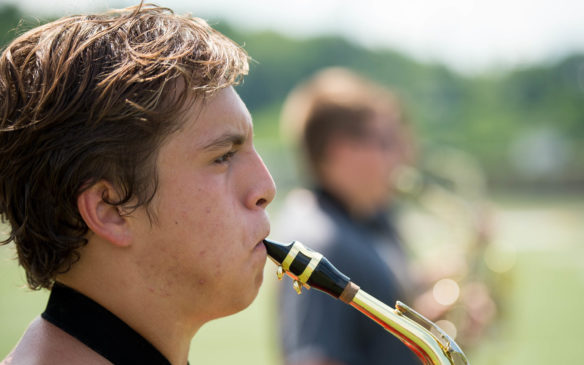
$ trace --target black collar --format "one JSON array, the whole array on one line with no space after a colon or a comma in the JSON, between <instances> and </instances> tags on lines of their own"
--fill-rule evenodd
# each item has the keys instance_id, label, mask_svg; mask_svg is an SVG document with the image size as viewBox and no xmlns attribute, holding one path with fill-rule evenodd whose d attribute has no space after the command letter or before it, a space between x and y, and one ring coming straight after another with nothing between
<instances>
[{"instance_id":1,"label":"black collar","mask_svg":"<svg viewBox=\"0 0 584 365\"><path fill-rule=\"evenodd\" d=\"M170 363L154 346L112 313L86 296L60 283L54 283L45 312L41 314L43 318L74 337L115 365L136 364L161 365L170 365Z\"/></svg>"}]
</instances>

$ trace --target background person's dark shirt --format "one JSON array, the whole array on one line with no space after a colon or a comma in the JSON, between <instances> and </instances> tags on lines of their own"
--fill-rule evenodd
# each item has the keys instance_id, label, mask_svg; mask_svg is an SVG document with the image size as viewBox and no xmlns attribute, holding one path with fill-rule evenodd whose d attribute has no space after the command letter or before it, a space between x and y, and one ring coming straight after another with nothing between
<instances>
[{"instance_id":1,"label":"background person's dark shirt","mask_svg":"<svg viewBox=\"0 0 584 365\"><path fill-rule=\"evenodd\" d=\"M275 231L276 238L289 241L296 240L320 252L365 291L391 306L398 300L406 301L397 278L387 264L392 262L404 264L405 257L399 245L398 238L386 215L381 213L368 219L359 221L351 218L340 202L322 190L312 191L301 190L291 193L281 211ZM317 290L304 290L300 296L292 289L290 280L286 280L279 293L279 328L283 354L288 363L299 363L312 359L324 359L335 360L347 365L357 365L420 364L419 360L407 347L390 333L355 309ZM392 256L389 260L384 260L382 251Z\"/></svg>"}]
</instances>

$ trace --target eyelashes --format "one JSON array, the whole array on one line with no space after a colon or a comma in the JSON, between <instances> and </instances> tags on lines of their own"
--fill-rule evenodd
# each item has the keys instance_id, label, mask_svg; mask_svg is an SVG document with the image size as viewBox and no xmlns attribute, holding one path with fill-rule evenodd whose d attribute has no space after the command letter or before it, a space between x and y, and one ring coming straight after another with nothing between
<instances>
[{"instance_id":1,"label":"eyelashes","mask_svg":"<svg viewBox=\"0 0 584 365\"><path fill-rule=\"evenodd\" d=\"M237 151L235 150L231 150L217 158L213 161L216 164L223 164L229 162L234 155L235 155Z\"/></svg>"}]
</instances>

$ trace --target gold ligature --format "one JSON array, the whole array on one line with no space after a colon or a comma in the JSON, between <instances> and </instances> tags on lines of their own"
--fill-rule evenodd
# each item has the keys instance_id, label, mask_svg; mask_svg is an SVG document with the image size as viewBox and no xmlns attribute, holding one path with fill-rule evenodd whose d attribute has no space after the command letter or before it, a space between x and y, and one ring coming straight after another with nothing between
<instances>
[{"instance_id":1,"label":"gold ligature","mask_svg":"<svg viewBox=\"0 0 584 365\"><path fill-rule=\"evenodd\" d=\"M399 339L413 351L421 360L425 364L442 365L446 364L463 365L469 364L468 360L457 344L442 330L432 322L406 305L398 301L394 309L378 300L361 289L346 276L338 270L321 254L306 247L301 242L295 241L287 245L270 240L263 240L269 256L278 266L277 278L281 279L285 273L292 278L295 290L300 294L303 287L308 288L312 287L324 292L352 306L376 322Z\"/></svg>"}]
</instances>

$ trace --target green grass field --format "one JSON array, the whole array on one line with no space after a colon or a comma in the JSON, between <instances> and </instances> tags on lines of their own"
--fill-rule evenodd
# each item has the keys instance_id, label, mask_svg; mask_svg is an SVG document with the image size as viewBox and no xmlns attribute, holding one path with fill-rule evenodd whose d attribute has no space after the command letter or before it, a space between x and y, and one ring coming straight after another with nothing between
<instances>
[{"instance_id":1,"label":"green grass field","mask_svg":"<svg viewBox=\"0 0 584 365\"><path fill-rule=\"evenodd\" d=\"M579 345L584 319L580 304L584 293L584 197L565 197L517 199L508 197L498 200L495 227L497 242L503 242L512 254L512 269L505 273L504 285L501 289L502 308L500 320L478 347L466 352L473 365L501 364L558 364L579 363L584 356L584 346ZM273 295L276 286L281 284L275 280L275 266L268 261L265 271L264 285L258 297L251 307L237 315L215 321L204 326L193 342L190 359L191 364L231 364L278 365L279 361L276 331L273 319L277 312ZM42 311L47 297L45 292L31 292L24 288L24 276L11 258L13 254L12 247L0 247L0 358L4 357L14 345L28 323Z\"/></svg>"}]
</instances>

